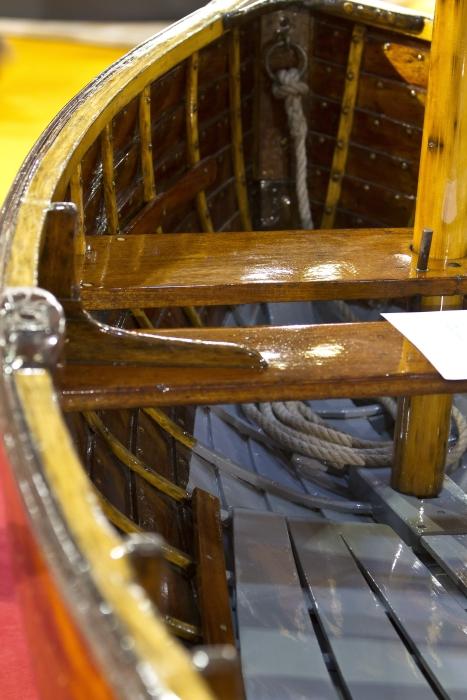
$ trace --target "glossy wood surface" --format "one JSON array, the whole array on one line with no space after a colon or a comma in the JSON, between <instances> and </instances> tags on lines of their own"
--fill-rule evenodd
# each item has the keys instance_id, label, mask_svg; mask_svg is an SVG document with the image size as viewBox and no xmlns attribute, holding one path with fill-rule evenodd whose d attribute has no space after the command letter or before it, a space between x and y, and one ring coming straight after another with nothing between
<instances>
[{"instance_id":1,"label":"glossy wood surface","mask_svg":"<svg viewBox=\"0 0 467 700\"><path fill-rule=\"evenodd\" d=\"M204 644L230 644L235 646L235 637L233 629L226 575L226 566L223 545L223 535L220 514L219 500L212 495L200 489L194 489L192 501L195 537L195 553L197 564L197 586L201 616Z\"/></svg>"},{"instance_id":2,"label":"glossy wood surface","mask_svg":"<svg viewBox=\"0 0 467 700\"><path fill-rule=\"evenodd\" d=\"M467 1L453 2L439 1L436 9L430 65L428 98L425 116L415 224L415 245L419 245L423 227L431 227L434 231L431 257L445 259L463 257L467 252L467 236L465 230L465 223L467 216L467 75L465 71L465 63L467 59Z\"/></svg>"},{"instance_id":3,"label":"glossy wood surface","mask_svg":"<svg viewBox=\"0 0 467 700\"><path fill-rule=\"evenodd\" d=\"M442 379L427 360L387 322L307 326L198 329L170 331L173 336L240 341L259 352L269 365L264 371L174 368L133 368L80 365L62 367L57 374L62 406L66 411L103 407L112 408L138 406L260 401L338 397L364 397L418 393L460 392L467 388L467 381L447 381Z\"/></svg>"},{"instance_id":4,"label":"glossy wood surface","mask_svg":"<svg viewBox=\"0 0 467 700\"><path fill-rule=\"evenodd\" d=\"M69 317L67 323L67 339L65 353L65 361L71 363L81 362L140 365L185 366L237 367L252 368L258 370L264 365L264 361L257 352L247 347L225 342L213 343L187 338L183 339L149 330L127 330L95 322L86 314Z\"/></svg>"},{"instance_id":5,"label":"glossy wood surface","mask_svg":"<svg viewBox=\"0 0 467 700\"><path fill-rule=\"evenodd\" d=\"M118 308L135 306L150 307L170 305L206 305L247 303L267 300L282 301L317 299L394 297L442 292L452 294L467 291L467 263L463 260L455 261L455 266L432 265L427 273L418 273L416 269L417 260L410 250L411 234L409 230L373 230L252 232L220 234L191 234L114 237L88 237L81 295L84 305L90 309Z\"/></svg>"},{"instance_id":6,"label":"glossy wood surface","mask_svg":"<svg viewBox=\"0 0 467 700\"><path fill-rule=\"evenodd\" d=\"M467 255L466 217L467 211L467 79L465 68L467 57L467 1L439 2L436 11L430 60L429 87L425 116L414 231L414 249L419 250L423 229L428 228L434 230L429 265L438 260L448 263L454 258ZM395 445L395 458L391 485L402 492L421 497L437 496L442 487L445 459L450 428L452 398L446 394L430 397L406 397L399 405ZM445 300L441 297L422 301L422 305L431 308L462 307L462 297Z\"/></svg>"},{"instance_id":7,"label":"glossy wood surface","mask_svg":"<svg viewBox=\"0 0 467 700\"><path fill-rule=\"evenodd\" d=\"M398 409L398 415L395 428L395 449L391 485L403 493L421 498L439 495L443 484L447 447L451 424L452 395L433 395L431 396L406 396L401 398Z\"/></svg>"}]
</instances>

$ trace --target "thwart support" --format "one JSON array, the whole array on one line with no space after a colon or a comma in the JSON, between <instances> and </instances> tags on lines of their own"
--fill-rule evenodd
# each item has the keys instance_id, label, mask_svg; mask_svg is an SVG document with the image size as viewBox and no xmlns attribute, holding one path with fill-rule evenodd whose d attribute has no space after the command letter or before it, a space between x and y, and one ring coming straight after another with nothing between
<instances>
[{"instance_id":1,"label":"thwart support","mask_svg":"<svg viewBox=\"0 0 467 700\"><path fill-rule=\"evenodd\" d=\"M448 269L453 259L466 257L467 251L467 73L465 69L467 59L467 0L455 2L437 2L430 61L430 76L425 116L413 244L414 251L423 258L424 232L428 227L434 231L429 259L420 262L430 268L430 261L441 261ZM420 497L435 497L442 489L447 441L449 433L452 397L445 395L403 397L400 401L395 440L395 464L392 480L393 487L402 492ZM422 309L431 310L462 307L463 298L458 296L426 297L422 300Z\"/></svg>"}]
</instances>

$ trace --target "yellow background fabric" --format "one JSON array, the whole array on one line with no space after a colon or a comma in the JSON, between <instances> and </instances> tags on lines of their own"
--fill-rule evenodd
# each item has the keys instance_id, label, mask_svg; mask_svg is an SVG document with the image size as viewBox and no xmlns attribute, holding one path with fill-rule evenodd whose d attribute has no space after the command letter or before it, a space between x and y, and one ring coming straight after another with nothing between
<instances>
[{"instance_id":1,"label":"yellow background fabric","mask_svg":"<svg viewBox=\"0 0 467 700\"><path fill-rule=\"evenodd\" d=\"M109 65L126 52L126 48L104 47L60 40L24 38L6 38L6 50L0 60L0 202L2 202L24 158L44 129L71 97Z\"/></svg>"}]
</instances>

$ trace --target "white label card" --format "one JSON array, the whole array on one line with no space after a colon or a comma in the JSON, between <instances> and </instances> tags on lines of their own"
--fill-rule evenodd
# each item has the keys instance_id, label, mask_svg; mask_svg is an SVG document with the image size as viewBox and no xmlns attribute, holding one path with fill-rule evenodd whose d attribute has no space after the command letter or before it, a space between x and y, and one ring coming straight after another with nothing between
<instances>
[{"instance_id":1,"label":"white label card","mask_svg":"<svg viewBox=\"0 0 467 700\"><path fill-rule=\"evenodd\" d=\"M467 310L451 310L447 311L401 313L386 313L380 314L389 322L414 345L432 364L445 380L467 380Z\"/></svg>"}]
</instances>

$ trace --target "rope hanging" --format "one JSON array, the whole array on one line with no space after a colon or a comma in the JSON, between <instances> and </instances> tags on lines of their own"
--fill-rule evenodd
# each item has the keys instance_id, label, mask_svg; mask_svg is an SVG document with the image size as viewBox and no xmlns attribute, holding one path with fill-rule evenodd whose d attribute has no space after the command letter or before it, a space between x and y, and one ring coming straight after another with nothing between
<instances>
[{"instance_id":1,"label":"rope hanging","mask_svg":"<svg viewBox=\"0 0 467 700\"><path fill-rule=\"evenodd\" d=\"M272 90L275 97L284 100L284 104L287 115L290 132L294 143L296 168L296 190L301 224L303 229L314 229L308 193L306 140L308 127L303 110L302 99L309 91L308 85L301 80L301 72L298 68L281 69L276 72Z\"/></svg>"}]
</instances>

